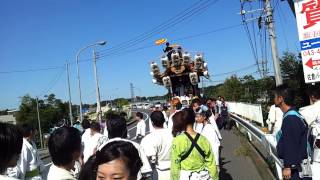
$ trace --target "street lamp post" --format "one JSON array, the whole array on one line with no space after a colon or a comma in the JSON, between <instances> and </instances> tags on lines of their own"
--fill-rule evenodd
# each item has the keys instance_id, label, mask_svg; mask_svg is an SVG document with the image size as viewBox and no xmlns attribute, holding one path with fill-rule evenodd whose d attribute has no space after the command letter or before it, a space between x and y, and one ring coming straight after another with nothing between
<instances>
[{"instance_id":1,"label":"street lamp post","mask_svg":"<svg viewBox=\"0 0 320 180\"><path fill-rule=\"evenodd\" d=\"M79 50L76 55L76 59L77 71L78 87L80 103L79 113L80 121L81 123L83 119L82 112L82 104L81 87L80 80L79 63L79 57L80 53L90 47L99 45L102 46L106 44L106 41L101 41L88 45L85 47Z\"/></svg>"}]
</instances>

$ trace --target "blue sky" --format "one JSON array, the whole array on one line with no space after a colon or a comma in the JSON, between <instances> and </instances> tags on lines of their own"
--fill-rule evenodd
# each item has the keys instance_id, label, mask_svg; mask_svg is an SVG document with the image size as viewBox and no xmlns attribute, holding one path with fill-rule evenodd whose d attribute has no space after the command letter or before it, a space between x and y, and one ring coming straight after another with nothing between
<instances>
[{"instance_id":1,"label":"blue sky","mask_svg":"<svg viewBox=\"0 0 320 180\"><path fill-rule=\"evenodd\" d=\"M79 103L76 76L75 55L79 49L91 43L101 40L109 41L106 47L96 47L97 52L112 47L148 31L192 5L197 1L174 0L176 1L164 0L159 1L141 0L137 1L129 0L106 1L102 0L89 1L63 0L31 0L27 1L11 0L3 0L0 7L0 72L64 66L67 60L71 62L70 71L72 99L73 103ZM135 94L141 96L162 95L166 92L165 88L152 84L149 67L149 62L153 60L158 61L162 51L161 46L152 46L156 39L166 37L170 42L180 44L187 50L191 52L203 52L208 63L210 74L218 74L231 71L254 64L255 62L243 27L241 26L192 38L175 41L173 40L234 25L241 24L241 18L239 14L240 6L239 0L220 0L210 6L204 11L126 50L149 46L153 47L127 53L121 51L115 55L107 55L109 51L102 51L99 55L106 55L97 61L102 100L119 97L130 97L130 81L135 85ZM67 100L67 87L65 70L61 68L43 71L16 73L0 73L1 90L0 95L0 109L11 108L18 108L20 101L19 97L29 93L33 97L42 95L47 92L56 94L59 99ZM298 37L295 19L286 2L279 2L275 12L277 39L280 53L287 49L294 52L298 51ZM80 64L82 94L85 103L95 103L95 88L92 61L85 61ZM81 59L88 59L92 57L92 48L81 54ZM212 76L212 82L221 81L232 74L221 76ZM254 67L245 71L240 71L238 75L255 72ZM270 66L273 61L269 58ZM269 70L273 72L271 65Z\"/></svg>"}]
</instances>

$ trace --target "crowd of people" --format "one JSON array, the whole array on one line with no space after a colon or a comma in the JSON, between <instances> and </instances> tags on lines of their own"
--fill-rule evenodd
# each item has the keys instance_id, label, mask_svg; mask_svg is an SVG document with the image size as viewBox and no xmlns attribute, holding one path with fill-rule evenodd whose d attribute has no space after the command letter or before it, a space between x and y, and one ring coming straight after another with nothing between
<instances>
[{"instance_id":1,"label":"crowd of people","mask_svg":"<svg viewBox=\"0 0 320 180\"><path fill-rule=\"evenodd\" d=\"M27 124L15 125L0 123L0 142L1 146L0 161L0 179L12 180L17 179L39 180L43 179L56 180L77 179L81 180L108 179L150 179L161 180L210 179L215 180L219 179L220 164L219 163L220 149L222 137L220 133L221 129L231 130L232 122L229 116L228 104L223 97L205 99L194 98L188 107L183 106L180 99L174 97L170 103L170 108L155 107L150 114L150 125L146 125L143 113L137 111L134 118L137 122L136 136L130 140L128 136L127 122L123 115L111 114L107 117L105 126L101 126L101 123L84 119L81 124L77 123L74 128L64 124L56 128L50 135L48 142L49 153L52 160L48 175L44 175L44 167L34 142L34 138L37 132L35 128ZM270 128L275 137L278 158L283 161L282 174L284 179L309 179L319 177L318 171L320 167L319 155L320 137L319 139L320 129L314 129L310 132L310 125L315 122L319 123L319 107L320 91L316 88L312 88L308 91L312 105L299 112L294 107L294 92L284 84L275 88L274 106L270 108L269 118ZM312 176L309 171L308 166L310 156L312 156ZM308 143L311 149L311 155Z\"/></svg>"},{"instance_id":2,"label":"crowd of people","mask_svg":"<svg viewBox=\"0 0 320 180\"><path fill-rule=\"evenodd\" d=\"M44 173L44 166L34 142L34 137L37 132L35 128L27 124L15 125L0 123L0 139L1 147L5 147L0 155L0 179L25 179L39 180L46 179L50 180L75 179L83 180L98 179L201 179L218 179L219 163L219 151L221 136L216 121L223 116L219 114L220 108L214 98L203 101L197 98L192 100L190 107L183 107L179 99L173 98L170 108L156 107L151 114L149 128L151 133L146 133L146 124L141 111L135 114L137 125L135 141L129 139L126 119L122 116L115 113L109 116L104 127L98 122L85 119L81 122L77 121L72 128L63 122L55 127L48 140L48 149L52 162L48 174Z\"/></svg>"},{"instance_id":3,"label":"crowd of people","mask_svg":"<svg viewBox=\"0 0 320 180\"><path fill-rule=\"evenodd\" d=\"M307 90L311 105L298 109L295 106L295 94L293 90L286 85L279 85L275 90L274 104L270 107L267 122L268 126L268 130L272 138L267 140L276 147L278 158L282 161L281 165L276 164L276 168L282 172L282 178L295 180L302 179L320 179L320 158L319 154L320 150L320 100L320 89L316 86L310 86Z\"/></svg>"}]
</instances>

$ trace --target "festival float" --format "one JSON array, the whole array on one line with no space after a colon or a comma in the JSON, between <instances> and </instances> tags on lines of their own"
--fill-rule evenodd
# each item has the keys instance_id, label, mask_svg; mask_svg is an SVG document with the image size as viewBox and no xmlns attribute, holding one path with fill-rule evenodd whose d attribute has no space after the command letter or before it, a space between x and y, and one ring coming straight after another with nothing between
<instances>
[{"instance_id":1,"label":"festival float","mask_svg":"<svg viewBox=\"0 0 320 180\"><path fill-rule=\"evenodd\" d=\"M165 52L160 57L160 63L162 67L162 71L158 64L154 61L150 62L151 73L150 73L153 78L152 81L155 84L163 86L168 89L169 94L171 97L178 96L182 96L186 95L190 97L191 96L196 96L200 97L202 93L199 87L200 80L204 77L204 78L209 79L208 66L204 59L203 53L195 53L192 59L192 54L185 50L184 50L182 46L175 44L170 45L165 39L161 39L156 41L156 45L165 44L166 42L166 47L163 51Z\"/></svg>"}]
</instances>

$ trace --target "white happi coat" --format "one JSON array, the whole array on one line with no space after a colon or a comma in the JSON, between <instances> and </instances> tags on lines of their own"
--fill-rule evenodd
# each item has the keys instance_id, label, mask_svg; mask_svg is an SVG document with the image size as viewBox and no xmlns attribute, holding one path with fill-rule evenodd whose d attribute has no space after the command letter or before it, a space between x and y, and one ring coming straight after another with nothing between
<instances>
[{"instance_id":1,"label":"white happi coat","mask_svg":"<svg viewBox=\"0 0 320 180\"><path fill-rule=\"evenodd\" d=\"M138 135L145 136L146 132L146 124L144 120L142 118L137 124L136 133L136 137L138 137Z\"/></svg>"},{"instance_id":2,"label":"white happi coat","mask_svg":"<svg viewBox=\"0 0 320 180\"><path fill-rule=\"evenodd\" d=\"M205 126L201 123L196 123L194 127L195 131L198 133L199 133L205 137L209 142L211 146L212 150L213 151L216 165L219 165L219 155L220 139L217 133L216 134L216 129L212 123L207 123Z\"/></svg>"},{"instance_id":3,"label":"white happi coat","mask_svg":"<svg viewBox=\"0 0 320 180\"><path fill-rule=\"evenodd\" d=\"M314 128L312 128L310 133L317 139L319 139L320 137L320 131L319 124L314 124L316 123L320 123L320 99L313 104L302 108L298 111L302 114L309 126L311 125ZM320 179L320 159L319 152L320 152L319 148L315 148L314 151L313 158L313 162L311 166L312 170L312 179ZM314 121L318 120L317 121L317 122Z\"/></svg>"},{"instance_id":4,"label":"white happi coat","mask_svg":"<svg viewBox=\"0 0 320 180\"><path fill-rule=\"evenodd\" d=\"M8 168L7 172L8 176L20 179L29 180L42 180L41 172L44 170L44 166L39 156L38 151L34 142L30 142L25 138L23 138L23 143L20 158L17 163L17 166L13 168ZM33 174L33 176L28 178L28 174Z\"/></svg>"},{"instance_id":5,"label":"white happi coat","mask_svg":"<svg viewBox=\"0 0 320 180\"><path fill-rule=\"evenodd\" d=\"M89 137L85 137L84 140L84 146L83 153L84 159L83 157L84 164L90 157L90 156L94 154L97 147L99 138L103 136L103 135L99 133L95 133L94 135L90 135Z\"/></svg>"},{"instance_id":6,"label":"white happi coat","mask_svg":"<svg viewBox=\"0 0 320 180\"><path fill-rule=\"evenodd\" d=\"M60 168L58 167L53 164L52 164L49 170L48 177L47 175L47 180L76 180L76 179L72 174L72 172L65 169Z\"/></svg>"},{"instance_id":7,"label":"white happi coat","mask_svg":"<svg viewBox=\"0 0 320 180\"><path fill-rule=\"evenodd\" d=\"M143 149L147 157L152 157L150 158L155 160L155 161L158 177L155 177L155 179L162 180L170 179L170 164L171 166L170 158L171 144L172 146L173 137L171 131L171 129L165 129L161 128L163 129L156 129L151 133L144 137L141 142L141 146Z\"/></svg>"},{"instance_id":8,"label":"white happi coat","mask_svg":"<svg viewBox=\"0 0 320 180\"><path fill-rule=\"evenodd\" d=\"M272 134L274 134L274 135L281 129L283 117L283 113L280 108L275 106L276 105L272 105L270 108L268 115L268 120L267 120L269 132L270 131L272 130ZM273 130L272 128L273 125Z\"/></svg>"}]
</instances>

